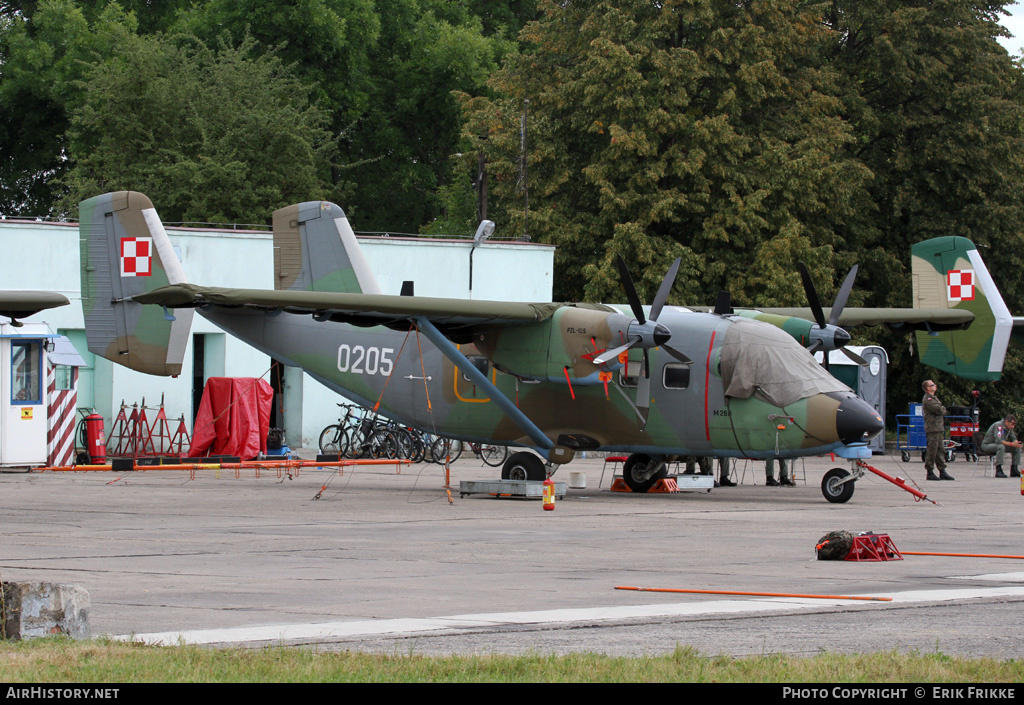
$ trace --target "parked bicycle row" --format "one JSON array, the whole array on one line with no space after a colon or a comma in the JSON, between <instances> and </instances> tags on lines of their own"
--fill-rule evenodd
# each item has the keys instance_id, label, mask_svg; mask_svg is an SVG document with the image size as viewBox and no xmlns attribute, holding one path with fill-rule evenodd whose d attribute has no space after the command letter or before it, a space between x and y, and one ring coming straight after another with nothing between
<instances>
[{"instance_id":1,"label":"parked bicycle row","mask_svg":"<svg viewBox=\"0 0 1024 705\"><path fill-rule=\"evenodd\" d=\"M508 456L508 447L502 445L471 443L435 435L422 430L402 425L357 405L338 403L343 410L338 423L327 426L320 434L319 449L322 454L338 454L345 458L407 459L417 463L426 461L441 464L455 461L466 452L474 454L489 466L500 467Z\"/></svg>"}]
</instances>

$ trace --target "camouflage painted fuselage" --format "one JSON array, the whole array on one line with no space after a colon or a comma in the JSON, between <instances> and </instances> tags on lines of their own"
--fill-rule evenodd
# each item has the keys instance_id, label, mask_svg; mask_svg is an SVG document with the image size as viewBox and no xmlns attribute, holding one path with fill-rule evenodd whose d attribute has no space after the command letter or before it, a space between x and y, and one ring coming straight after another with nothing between
<instances>
[{"instance_id":1,"label":"camouflage painted fuselage","mask_svg":"<svg viewBox=\"0 0 1024 705\"><path fill-rule=\"evenodd\" d=\"M587 357L595 352L594 341L608 336L603 330L610 306L592 314L561 310L550 319L532 326L481 332L459 349L553 442L563 433L589 437L603 450L669 455L712 455L762 458L810 455L835 450L850 442L849 429L837 424L840 406L862 405L871 425L878 416L849 390L801 398L783 408L758 398L725 398L719 363L722 342L733 318L668 308L659 320L673 331L673 346L692 359L693 365L683 365L657 348L650 351L651 383L650 414L642 430L632 403L636 376L641 352L631 351L629 365L616 363L611 374L598 375ZM404 423L466 440L493 441L533 447L537 444L485 392L467 379L446 356L415 330L404 333L381 327L367 328L315 321L308 317L266 314L249 310L213 310L199 312L235 336L291 366L300 367L336 392L369 407L380 401L382 410ZM793 340L791 354L808 356Z\"/></svg>"}]
</instances>

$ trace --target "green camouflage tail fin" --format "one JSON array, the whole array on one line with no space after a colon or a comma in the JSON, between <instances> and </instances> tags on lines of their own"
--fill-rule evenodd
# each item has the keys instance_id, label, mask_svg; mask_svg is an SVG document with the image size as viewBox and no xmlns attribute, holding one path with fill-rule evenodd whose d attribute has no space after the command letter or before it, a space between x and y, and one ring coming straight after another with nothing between
<instances>
[{"instance_id":1,"label":"green camouflage tail fin","mask_svg":"<svg viewBox=\"0 0 1024 705\"><path fill-rule=\"evenodd\" d=\"M137 371L161 375L176 375L180 373L194 311L190 308L176 309L173 315L157 306L145 306L126 299L169 284L187 283L183 269L150 199L141 193L122 191L99 196L80 202L80 237L82 297L89 351Z\"/></svg>"},{"instance_id":2,"label":"green camouflage tail fin","mask_svg":"<svg viewBox=\"0 0 1024 705\"><path fill-rule=\"evenodd\" d=\"M999 380L1014 321L975 245L968 239L960 237L942 237L915 244L912 248L913 295L915 308L939 308L969 310L976 318L966 331L916 332L919 355L923 363L964 378L986 381Z\"/></svg>"},{"instance_id":3,"label":"green camouflage tail fin","mask_svg":"<svg viewBox=\"0 0 1024 705\"><path fill-rule=\"evenodd\" d=\"M273 213L275 289L340 293L380 294L381 290L368 264L345 214L339 206L328 202L314 201L288 206Z\"/></svg>"}]
</instances>

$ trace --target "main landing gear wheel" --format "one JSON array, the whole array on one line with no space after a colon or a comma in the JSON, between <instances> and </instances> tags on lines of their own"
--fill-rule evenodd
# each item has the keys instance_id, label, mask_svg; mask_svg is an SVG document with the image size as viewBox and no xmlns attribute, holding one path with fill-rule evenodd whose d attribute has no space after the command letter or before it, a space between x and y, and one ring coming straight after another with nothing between
<instances>
[{"instance_id":1,"label":"main landing gear wheel","mask_svg":"<svg viewBox=\"0 0 1024 705\"><path fill-rule=\"evenodd\" d=\"M537 481L544 481L547 476L543 461L535 454L524 451L513 453L502 466L501 476L502 480Z\"/></svg>"},{"instance_id":2,"label":"main landing gear wheel","mask_svg":"<svg viewBox=\"0 0 1024 705\"><path fill-rule=\"evenodd\" d=\"M623 480L633 493L646 493L655 485L657 481L666 477L668 473L665 465L661 459L657 459L645 454L631 454L623 466ZM659 464L660 468L652 473L651 469Z\"/></svg>"},{"instance_id":3,"label":"main landing gear wheel","mask_svg":"<svg viewBox=\"0 0 1024 705\"><path fill-rule=\"evenodd\" d=\"M851 475L851 473L841 468L833 468L824 475L821 485L822 492L825 498L831 503L845 503L853 496L855 487L854 481L844 482L840 482L845 478Z\"/></svg>"}]
</instances>

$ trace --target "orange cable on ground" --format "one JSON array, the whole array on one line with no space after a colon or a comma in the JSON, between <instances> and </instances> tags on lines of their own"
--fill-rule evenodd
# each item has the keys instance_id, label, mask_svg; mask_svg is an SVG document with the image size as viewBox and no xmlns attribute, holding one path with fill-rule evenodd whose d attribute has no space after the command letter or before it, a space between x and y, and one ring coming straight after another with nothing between
<instances>
[{"instance_id":1,"label":"orange cable on ground","mask_svg":"<svg viewBox=\"0 0 1024 705\"><path fill-rule=\"evenodd\" d=\"M904 555L937 556L966 557L991 558L1010 559L1019 559L1024 560L1024 555L981 554L965 553L924 552L900 551Z\"/></svg>"},{"instance_id":2,"label":"orange cable on ground","mask_svg":"<svg viewBox=\"0 0 1024 705\"><path fill-rule=\"evenodd\" d=\"M740 596L755 596L801 598L825 599L860 600L867 601L892 601L892 597L876 597L806 594L732 591L701 590L691 589L646 588L642 587L615 586L616 590L648 591L655 592L729 595Z\"/></svg>"}]
</instances>

